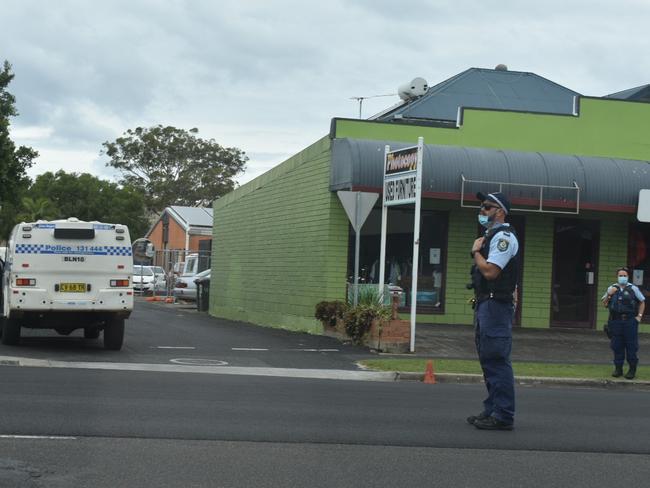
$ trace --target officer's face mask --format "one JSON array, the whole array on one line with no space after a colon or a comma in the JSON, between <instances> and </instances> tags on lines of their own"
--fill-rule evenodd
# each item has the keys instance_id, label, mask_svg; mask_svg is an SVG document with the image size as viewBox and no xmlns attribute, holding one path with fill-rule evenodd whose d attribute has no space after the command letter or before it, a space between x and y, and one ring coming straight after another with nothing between
<instances>
[{"instance_id":1,"label":"officer's face mask","mask_svg":"<svg viewBox=\"0 0 650 488\"><path fill-rule=\"evenodd\" d=\"M493 220L496 212L493 212L492 215L484 215L483 213L479 213L478 217L478 221L480 225L487 228ZM480 208L489 212L493 209L497 208L496 206L489 204L482 204Z\"/></svg>"},{"instance_id":2,"label":"officer's face mask","mask_svg":"<svg viewBox=\"0 0 650 488\"><path fill-rule=\"evenodd\" d=\"M618 283L621 285L627 285L628 283L628 277L626 276L618 276Z\"/></svg>"}]
</instances>

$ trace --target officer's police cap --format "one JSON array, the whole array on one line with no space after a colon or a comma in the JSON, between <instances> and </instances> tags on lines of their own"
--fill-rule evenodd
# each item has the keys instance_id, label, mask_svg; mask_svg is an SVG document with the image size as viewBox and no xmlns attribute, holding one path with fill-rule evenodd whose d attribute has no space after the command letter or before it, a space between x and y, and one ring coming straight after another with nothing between
<instances>
[{"instance_id":1,"label":"officer's police cap","mask_svg":"<svg viewBox=\"0 0 650 488\"><path fill-rule=\"evenodd\" d=\"M479 201L490 201L495 203L504 210L507 215L510 210L510 202L508 198L503 193L499 192L490 193L486 194L482 192L478 192L476 195Z\"/></svg>"}]
</instances>

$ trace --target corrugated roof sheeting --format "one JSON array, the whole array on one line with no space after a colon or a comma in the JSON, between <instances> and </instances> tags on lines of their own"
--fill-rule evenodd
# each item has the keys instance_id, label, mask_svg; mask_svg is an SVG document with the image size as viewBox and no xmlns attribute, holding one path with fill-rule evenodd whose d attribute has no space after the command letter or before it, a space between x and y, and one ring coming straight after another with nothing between
<instances>
[{"instance_id":1,"label":"corrugated roof sheeting","mask_svg":"<svg viewBox=\"0 0 650 488\"><path fill-rule=\"evenodd\" d=\"M532 152L506 151L480 148L434 145L424 145L423 191L433 194L461 195L462 175L468 180L497 181L514 185L521 184L570 187L575 182L580 189L580 202L610 206L633 206L637 205L639 189L650 188L650 162ZM382 189L384 148L387 143L394 150L414 145L394 142L351 139L335 139L332 146L331 191L359 187ZM539 188L514 187L504 188L513 200L518 199L522 200L538 198ZM567 198L567 191L548 189L544 190L544 199L557 200Z\"/></svg>"},{"instance_id":2,"label":"corrugated roof sheeting","mask_svg":"<svg viewBox=\"0 0 650 488\"><path fill-rule=\"evenodd\" d=\"M621 100L640 101L644 101L646 102L650 100L650 84L646 84L641 86L632 88L618 92L607 95L603 98L619 99Z\"/></svg>"},{"instance_id":3,"label":"corrugated roof sheeting","mask_svg":"<svg viewBox=\"0 0 650 488\"><path fill-rule=\"evenodd\" d=\"M533 73L471 68L430 88L426 94L418 99L376 117L379 120L392 120L395 115L400 115L406 118L445 120L456 120L459 107L468 107L572 115L574 98L578 93L537 75Z\"/></svg>"},{"instance_id":4,"label":"corrugated roof sheeting","mask_svg":"<svg viewBox=\"0 0 650 488\"><path fill-rule=\"evenodd\" d=\"M213 224L212 208L180 206L171 206L170 208L189 226L207 226L211 227Z\"/></svg>"}]
</instances>

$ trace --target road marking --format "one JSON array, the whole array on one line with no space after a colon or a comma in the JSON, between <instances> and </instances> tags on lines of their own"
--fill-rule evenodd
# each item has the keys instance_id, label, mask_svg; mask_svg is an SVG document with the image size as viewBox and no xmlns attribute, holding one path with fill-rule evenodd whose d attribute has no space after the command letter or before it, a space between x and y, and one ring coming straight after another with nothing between
<instances>
[{"instance_id":1,"label":"road marking","mask_svg":"<svg viewBox=\"0 0 650 488\"><path fill-rule=\"evenodd\" d=\"M309 349L283 349L283 351L304 352L339 352L339 349L319 349L311 348ZM269 348L231 348L231 350L236 351L269 351Z\"/></svg>"},{"instance_id":2,"label":"road marking","mask_svg":"<svg viewBox=\"0 0 650 488\"><path fill-rule=\"evenodd\" d=\"M36 359L23 357L0 356L0 360L10 360L18 362L19 367L71 368L76 369L125 371L185 373L195 373L219 375L237 375L317 379L365 381L395 381L400 377L393 372L383 372L351 370L332 370L264 367L247 367L190 365L172 364L132 363L98 362L80 362Z\"/></svg>"},{"instance_id":3,"label":"road marking","mask_svg":"<svg viewBox=\"0 0 650 488\"><path fill-rule=\"evenodd\" d=\"M75 440L78 438L69 436L55 436L33 435L0 435L0 438L5 439L37 439L60 440Z\"/></svg>"},{"instance_id":4,"label":"road marking","mask_svg":"<svg viewBox=\"0 0 650 488\"><path fill-rule=\"evenodd\" d=\"M170 362L177 364L183 365L196 366L225 366L229 364L222 360L199 358L177 358L175 359L171 359Z\"/></svg>"},{"instance_id":5,"label":"road marking","mask_svg":"<svg viewBox=\"0 0 650 488\"><path fill-rule=\"evenodd\" d=\"M309 352L339 352L339 349L286 349L286 351L290 351Z\"/></svg>"},{"instance_id":6,"label":"road marking","mask_svg":"<svg viewBox=\"0 0 650 488\"><path fill-rule=\"evenodd\" d=\"M192 350L196 349L196 347L188 346L150 346L151 348L164 349L188 349Z\"/></svg>"}]
</instances>

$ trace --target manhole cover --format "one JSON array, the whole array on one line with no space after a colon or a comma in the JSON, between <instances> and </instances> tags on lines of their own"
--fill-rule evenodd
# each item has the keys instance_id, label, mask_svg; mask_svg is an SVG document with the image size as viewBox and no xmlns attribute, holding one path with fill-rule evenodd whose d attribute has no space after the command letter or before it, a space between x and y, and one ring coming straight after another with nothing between
<instances>
[{"instance_id":1,"label":"manhole cover","mask_svg":"<svg viewBox=\"0 0 650 488\"><path fill-rule=\"evenodd\" d=\"M225 361L213 359L193 358L177 358L175 359L171 359L170 362L177 364L185 365L200 366L224 366L229 364Z\"/></svg>"}]
</instances>

